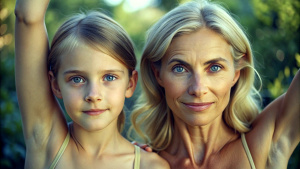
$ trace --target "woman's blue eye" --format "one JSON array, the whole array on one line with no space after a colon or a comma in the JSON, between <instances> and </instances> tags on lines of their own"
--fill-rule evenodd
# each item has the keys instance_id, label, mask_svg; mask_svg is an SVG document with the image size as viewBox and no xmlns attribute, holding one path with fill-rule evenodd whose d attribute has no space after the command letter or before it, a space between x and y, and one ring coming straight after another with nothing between
<instances>
[{"instance_id":1,"label":"woman's blue eye","mask_svg":"<svg viewBox=\"0 0 300 169\"><path fill-rule=\"evenodd\" d=\"M173 69L174 72L177 73L181 73L185 72L185 68L181 66L175 66Z\"/></svg>"},{"instance_id":2,"label":"woman's blue eye","mask_svg":"<svg viewBox=\"0 0 300 169\"><path fill-rule=\"evenodd\" d=\"M82 83L83 81L83 79L79 77L73 77L72 80L74 83Z\"/></svg>"},{"instance_id":3,"label":"woman's blue eye","mask_svg":"<svg viewBox=\"0 0 300 169\"><path fill-rule=\"evenodd\" d=\"M104 77L104 81L112 81L116 79L116 77L112 75L107 75Z\"/></svg>"},{"instance_id":4,"label":"woman's blue eye","mask_svg":"<svg viewBox=\"0 0 300 169\"><path fill-rule=\"evenodd\" d=\"M213 72L218 72L221 68L222 67L218 65L214 65L210 67L210 71Z\"/></svg>"}]
</instances>

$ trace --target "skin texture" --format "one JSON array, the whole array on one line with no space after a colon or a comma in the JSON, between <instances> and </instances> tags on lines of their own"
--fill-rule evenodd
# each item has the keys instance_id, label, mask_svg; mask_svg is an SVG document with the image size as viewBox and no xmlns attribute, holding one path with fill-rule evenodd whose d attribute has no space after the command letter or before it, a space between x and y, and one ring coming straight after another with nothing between
<instances>
[{"instance_id":1,"label":"skin texture","mask_svg":"<svg viewBox=\"0 0 300 169\"><path fill-rule=\"evenodd\" d=\"M160 70L160 73L157 79L160 85L165 88L166 97L167 103L172 110L174 115L187 123L191 126L207 125L208 124L215 119L221 116L223 111L229 102L230 90L237 80L239 76L239 71L234 70L233 60L231 56L229 45L219 36L213 36L212 32L208 30L203 30L199 36L191 36L188 40L183 37L180 37L171 44L165 56L162 60L162 66ZM197 43L200 36L201 42Z\"/></svg>"},{"instance_id":2,"label":"skin texture","mask_svg":"<svg viewBox=\"0 0 300 169\"><path fill-rule=\"evenodd\" d=\"M244 169L251 168L240 138L240 134L227 126L222 118L222 114L230 99L230 89L237 81L240 75L239 70L235 70L229 46L222 36L206 28L203 28L193 33L179 36L173 40L161 62L161 67L157 68L153 67L157 82L165 89L165 94L168 105L172 111L174 118L174 123L175 127L171 144L163 151L158 153L167 160L172 168L242 168ZM299 98L299 71L293 81L288 91L266 107L253 123L251 132L246 133L246 139L255 164L256 168L286 168L289 157L299 142L300 138L299 125L298 121L299 117L299 102L294 98Z\"/></svg>"},{"instance_id":3,"label":"skin texture","mask_svg":"<svg viewBox=\"0 0 300 169\"><path fill-rule=\"evenodd\" d=\"M50 74L52 81L52 89L57 97L63 99L66 110L73 121L77 123L81 127L88 131L105 129L110 123L116 125L117 119L124 105L125 97L131 97L132 93L130 89L132 86L132 82L129 82L128 70L125 66L110 56L84 45L80 45L71 52L63 55L61 58L61 66L58 72L57 80L53 77L51 71ZM138 73L135 71L134 76Z\"/></svg>"},{"instance_id":4,"label":"skin texture","mask_svg":"<svg viewBox=\"0 0 300 169\"><path fill-rule=\"evenodd\" d=\"M62 99L67 112L74 122L70 125L71 137L68 145L56 167L59 168L133 168L134 156L134 146L124 138L122 137L117 128L117 119L124 105L125 98L131 97L135 89L138 77L137 71L133 71L130 77L128 70L124 65L110 56L100 51L81 43L73 50L60 56L60 65L57 77L54 77L53 73L47 71L47 56L49 51L47 33L44 21L46 11L49 1L31 0L18 0L16 4L16 41L16 57L15 62L16 66L16 85L23 126L24 138L26 145L26 151L25 168L49 168L64 140L68 132L68 126L60 106L55 97ZM141 153L141 168L169 168L167 162L154 153L148 153L142 150Z\"/></svg>"}]
</instances>

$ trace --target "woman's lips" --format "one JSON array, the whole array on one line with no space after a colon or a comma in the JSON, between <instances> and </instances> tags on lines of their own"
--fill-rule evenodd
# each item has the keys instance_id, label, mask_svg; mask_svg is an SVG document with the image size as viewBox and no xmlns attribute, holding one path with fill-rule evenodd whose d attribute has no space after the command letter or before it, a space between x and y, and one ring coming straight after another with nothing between
<instances>
[{"instance_id":1,"label":"woman's lips","mask_svg":"<svg viewBox=\"0 0 300 169\"><path fill-rule=\"evenodd\" d=\"M107 109L90 109L92 110L83 111L84 113L92 116L96 116L105 112Z\"/></svg>"},{"instance_id":2,"label":"woman's lips","mask_svg":"<svg viewBox=\"0 0 300 169\"><path fill-rule=\"evenodd\" d=\"M187 108L193 111L198 112L203 111L209 108L213 103L214 102L208 102L206 103L183 103Z\"/></svg>"}]
</instances>

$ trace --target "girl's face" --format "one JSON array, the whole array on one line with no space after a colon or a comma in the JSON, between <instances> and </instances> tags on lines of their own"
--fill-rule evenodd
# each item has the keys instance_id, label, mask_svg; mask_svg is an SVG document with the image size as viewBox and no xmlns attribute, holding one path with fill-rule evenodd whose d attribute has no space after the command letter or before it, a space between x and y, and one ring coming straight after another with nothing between
<instances>
[{"instance_id":1,"label":"girl's face","mask_svg":"<svg viewBox=\"0 0 300 169\"><path fill-rule=\"evenodd\" d=\"M118 116L122 110L124 103L126 97L131 97L135 89L137 77L137 73L135 70L130 78L129 77L128 69L121 63L112 57L102 52L85 45L81 44L72 51L60 56L60 66L57 77L57 85L53 84L51 85L54 86L53 93L59 98L63 99L64 105L67 112L73 121L85 129L90 131L95 130L100 130L109 125L116 125L117 123Z\"/></svg>"},{"instance_id":2,"label":"girl's face","mask_svg":"<svg viewBox=\"0 0 300 169\"><path fill-rule=\"evenodd\" d=\"M166 54L161 61L161 67L159 70L154 68L154 73L159 84L164 87L166 100L175 117L192 126L202 126L208 124L218 117L222 117L222 113L229 102L230 96L230 89L235 84L239 77L239 71L235 70L232 56L230 50L230 45L218 34L208 29L203 28L193 33L180 36L174 39L168 49Z\"/></svg>"}]
</instances>

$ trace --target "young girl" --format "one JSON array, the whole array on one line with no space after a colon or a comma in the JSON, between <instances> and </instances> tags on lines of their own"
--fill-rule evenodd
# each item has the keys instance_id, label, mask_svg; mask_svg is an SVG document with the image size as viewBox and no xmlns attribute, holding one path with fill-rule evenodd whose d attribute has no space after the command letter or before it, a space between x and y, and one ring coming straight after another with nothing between
<instances>
[{"instance_id":1,"label":"young girl","mask_svg":"<svg viewBox=\"0 0 300 169\"><path fill-rule=\"evenodd\" d=\"M22 117L26 151L25 168L146 168L169 168L168 163L155 154L142 151L131 144L119 134L124 122L123 106L125 98L131 97L135 89L137 81L137 73L135 69L136 61L132 43L127 34L122 27L109 17L98 12L91 12L87 14L77 14L63 24L56 33L49 52L47 36L44 20L45 14L49 0L18 0L16 6L16 83L20 109ZM63 100L66 111L73 121L68 125L55 96Z\"/></svg>"}]
</instances>

